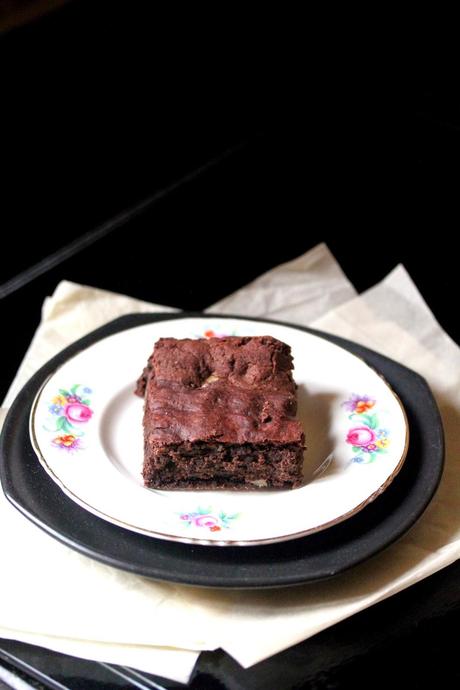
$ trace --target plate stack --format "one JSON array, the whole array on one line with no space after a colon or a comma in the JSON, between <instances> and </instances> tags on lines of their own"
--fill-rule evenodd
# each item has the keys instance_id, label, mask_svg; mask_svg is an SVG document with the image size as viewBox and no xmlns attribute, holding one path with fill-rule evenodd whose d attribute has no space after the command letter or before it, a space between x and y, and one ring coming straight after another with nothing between
<instances>
[{"instance_id":1,"label":"plate stack","mask_svg":"<svg viewBox=\"0 0 460 690\"><path fill-rule=\"evenodd\" d=\"M160 314L136 315L122 317L78 341L49 361L25 386L10 409L2 436L0 469L3 488L9 500L34 523L70 547L107 564L151 578L208 587L255 588L287 586L334 576L374 555L404 534L424 511L439 484L443 463L443 434L437 406L425 381L412 371L383 356L351 342L304 328L243 318ZM134 384L155 342L160 337L207 337L218 334L245 335L270 335L291 345L294 360L294 375L298 388L299 415L307 438L303 485L295 490L215 491L155 491L142 486L142 400L133 396Z\"/></svg>"}]
</instances>

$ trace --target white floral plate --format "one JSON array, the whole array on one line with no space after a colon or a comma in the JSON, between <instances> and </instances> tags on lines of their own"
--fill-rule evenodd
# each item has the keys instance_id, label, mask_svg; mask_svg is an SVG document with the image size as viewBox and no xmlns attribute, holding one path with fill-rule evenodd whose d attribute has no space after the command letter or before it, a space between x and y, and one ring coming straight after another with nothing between
<instances>
[{"instance_id":1,"label":"white floral plate","mask_svg":"<svg viewBox=\"0 0 460 690\"><path fill-rule=\"evenodd\" d=\"M382 377L359 358L327 340L291 327L255 321L211 318L181 318L151 323L120 332L94 343L64 363L45 383L32 406L30 428L32 444L43 467L69 497L89 511L110 522L131 530L159 538L190 543L221 545L250 545L288 540L322 530L355 514L384 491L400 470L408 448L408 428L405 413L400 401ZM223 334L252 335L271 335L289 344L294 357L294 374L298 387L299 416L304 427L308 449L305 455L303 486L293 490L218 491L160 491L143 488L141 474L143 455L142 415L144 402L133 394L136 380L143 368L156 340L161 337L206 337Z\"/></svg>"}]
</instances>

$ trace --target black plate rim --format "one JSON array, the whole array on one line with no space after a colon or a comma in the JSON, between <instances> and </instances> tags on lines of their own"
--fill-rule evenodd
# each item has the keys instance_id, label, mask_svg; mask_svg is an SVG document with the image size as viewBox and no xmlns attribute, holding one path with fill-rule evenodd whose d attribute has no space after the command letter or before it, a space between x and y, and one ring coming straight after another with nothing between
<instances>
[{"instance_id":1,"label":"black plate rim","mask_svg":"<svg viewBox=\"0 0 460 690\"><path fill-rule=\"evenodd\" d=\"M15 399L6 417L0 439L0 477L5 496L23 515L56 539L85 555L112 566L155 579L198 586L233 588L256 588L286 586L315 581L339 574L379 552L401 537L421 516L434 495L442 475L444 459L444 436L440 414L426 381L418 374L398 363L358 344L324 332L291 323L253 317L190 312L161 313L127 314L108 323L76 341L49 360L25 385ZM208 555L222 547L203 545L195 546L155 539L154 537L136 534L101 519L78 506L58 488L60 509L64 515L69 511L81 520L74 521L74 529L64 529L33 499L34 483L39 487L43 500L56 496L52 480L38 462L28 436L28 418L31 405L44 380L65 361L98 340L127 329L153 322L190 317L206 319L215 318L265 322L289 327L309 333L332 342L358 356L384 376L403 404L408 392L417 393L408 414L410 431L409 452L410 456L414 423L422 437L420 469L408 490L408 496L395 507L395 515L380 516L379 521L366 527L362 520L372 515L372 503L349 521L358 526L359 538L348 535L346 543L330 544L330 537L335 533L340 540L340 525L329 528L324 538L327 548L310 554L309 550L320 533L273 545L226 547L227 553L234 551L235 566L222 576L222 563ZM14 480L10 454L15 453L16 462L31 465L31 451L36 461L33 475L23 474L21 483ZM101 532L109 539L118 540L125 554L118 554L116 548L107 549L93 536ZM160 548L160 544L174 544L185 553L186 557L174 550L164 553L161 562L156 562L151 553ZM279 547L294 543L298 550L298 555ZM261 568L254 562L255 550L261 551ZM87 528L83 537L79 528L84 522ZM252 552L250 559L243 555L249 548ZM382 501L383 496L376 498L375 505ZM108 532L100 523L111 528Z\"/></svg>"}]
</instances>

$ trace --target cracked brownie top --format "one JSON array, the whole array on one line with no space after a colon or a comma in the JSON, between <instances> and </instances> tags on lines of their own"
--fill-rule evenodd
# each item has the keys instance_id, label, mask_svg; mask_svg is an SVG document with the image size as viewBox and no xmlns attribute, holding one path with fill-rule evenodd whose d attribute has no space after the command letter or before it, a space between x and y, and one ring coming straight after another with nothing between
<instances>
[{"instance_id":1,"label":"cracked brownie top","mask_svg":"<svg viewBox=\"0 0 460 690\"><path fill-rule=\"evenodd\" d=\"M148 436L149 445L159 447L171 444L202 441L219 443L288 444L303 444L304 438L300 422L295 418L296 410L295 384L292 377L292 359L289 346L270 336L248 337L231 336L204 340L162 338L156 344L147 366L139 380L137 392L146 398L144 423Z\"/></svg>"}]
</instances>

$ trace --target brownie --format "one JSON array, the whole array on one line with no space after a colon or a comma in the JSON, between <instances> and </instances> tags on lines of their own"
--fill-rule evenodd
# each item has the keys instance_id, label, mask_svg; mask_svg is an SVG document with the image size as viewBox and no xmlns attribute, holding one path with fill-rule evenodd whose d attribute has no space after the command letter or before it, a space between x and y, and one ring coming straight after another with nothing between
<instances>
[{"instance_id":1,"label":"brownie","mask_svg":"<svg viewBox=\"0 0 460 690\"><path fill-rule=\"evenodd\" d=\"M143 477L146 486L163 489L252 489L265 487L290 488L301 485L304 444L304 435L300 423L295 417L297 408L296 387L292 375L292 359L289 346L269 336L253 337L230 336L204 340L162 338L156 342L153 352L137 384L136 394L145 396L144 415L144 454Z\"/></svg>"}]
</instances>

